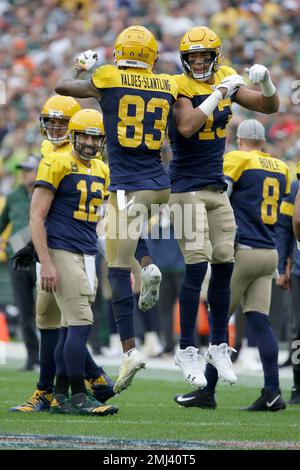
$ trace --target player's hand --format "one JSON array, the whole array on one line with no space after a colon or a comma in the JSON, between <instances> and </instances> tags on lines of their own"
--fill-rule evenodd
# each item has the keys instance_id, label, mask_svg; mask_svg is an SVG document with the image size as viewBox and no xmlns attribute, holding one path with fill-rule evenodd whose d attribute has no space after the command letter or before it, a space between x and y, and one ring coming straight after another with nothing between
<instances>
[{"instance_id":1,"label":"player's hand","mask_svg":"<svg viewBox=\"0 0 300 470\"><path fill-rule=\"evenodd\" d=\"M97 62L98 58L97 52L91 50L87 50L80 54L76 61L76 64L79 64L82 68L82 69L87 71L91 69L94 65Z\"/></svg>"},{"instance_id":2,"label":"player's hand","mask_svg":"<svg viewBox=\"0 0 300 470\"><path fill-rule=\"evenodd\" d=\"M285 273L278 276L280 277L275 280L277 286L284 290L290 290L291 286L290 278L287 273Z\"/></svg>"},{"instance_id":3,"label":"player's hand","mask_svg":"<svg viewBox=\"0 0 300 470\"><path fill-rule=\"evenodd\" d=\"M52 292L56 291L57 288L59 283L59 279L58 274L54 266L51 262L47 263L41 263L40 277L41 281L41 288L46 291L48 292Z\"/></svg>"},{"instance_id":4,"label":"player's hand","mask_svg":"<svg viewBox=\"0 0 300 470\"><path fill-rule=\"evenodd\" d=\"M270 73L268 69L264 66L259 64L255 64L249 68L246 68L245 71L249 76L250 81L255 84L258 84L267 80L270 78Z\"/></svg>"},{"instance_id":5,"label":"player's hand","mask_svg":"<svg viewBox=\"0 0 300 470\"><path fill-rule=\"evenodd\" d=\"M13 269L17 271L28 271L30 267L30 266L33 262L37 261L35 250L32 241L30 241L30 242L17 252L15 254L12 258L13 260Z\"/></svg>"},{"instance_id":6,"label":"player's hand","mask_svg":"<svg viewBox=\"0 0 300 470\"><path fill-rule=\"evenodd\" d=\"M229 76L222 80L222 82L215 88L218 89L222 92L223 96L223 98L227 98L232 96L237 89L241 86L245 86L246 85L244 80L242 76L235 74Z\"/></svg>"}]
</instances>

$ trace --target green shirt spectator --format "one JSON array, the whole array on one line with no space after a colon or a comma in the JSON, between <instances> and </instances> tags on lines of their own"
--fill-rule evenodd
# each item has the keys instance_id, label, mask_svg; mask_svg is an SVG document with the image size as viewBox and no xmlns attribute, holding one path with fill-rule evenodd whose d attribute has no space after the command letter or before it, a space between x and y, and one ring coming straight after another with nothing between
<instances>
[{"instance_id":1,"label":"green shirt spectator","mask_svg":"<svg viewBox=\"0 0 300 470\"><path fill-rule=\"evenodd\" d=\"M12 224L12 229L7 248L8 255L11 256L22 247L30 240L29 217L31 197L39 161L37 157L30 155L26 160L17 166L17 168L22 170L21 175L21 184L14 190L8 194L4 208L0 216L0 242L1 240L1 234L10 223Z\"/></svg>"}]
</instances>

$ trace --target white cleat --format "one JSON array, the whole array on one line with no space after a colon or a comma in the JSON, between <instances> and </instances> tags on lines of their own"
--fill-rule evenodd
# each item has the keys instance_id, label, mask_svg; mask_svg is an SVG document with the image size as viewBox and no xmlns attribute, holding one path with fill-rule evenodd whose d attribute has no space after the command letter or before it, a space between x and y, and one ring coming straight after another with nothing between
<instances>
[{"instance_id":1,"label":"white cleat","mask_svg":"<svg viewBox=\"0 0 300 470\"><path fill-rule=\"evenodd\" d=\"M119 375L115 384L114 389L113 389L115 393L119 393L123 390L127 389L131 384L135 375L140 369L145 368L146 362L146 358L135 348L133 348L127 352L123 354L123 360L119 371Z\"/></svg>"},{"instance_id":2,"label":"white cleat","mask_svg":"<svg viewBox=\"0 0 300 470\"><path fill-rule=\"evenodd\" d=\"M236 351L225 343L223 343L219 345L210 345L206 354L205 357L206 362L212 365L217 369L219 378L226 382L229 382L230 384L234 384L237 382L237 378L233 370L233 368L229 353L230 350Z\"/></svg>"},{"instance_id":3,"label":"white cleat","mask_svg":"<svg viewBox=\"0 0 300 470\"><path fill-rule=\"evenodd\" d=\"M141 269L141 290L139 298L139 308L143 311L149 310L154 307L157 302L159 298L159 292L162 275L158 267L154 264L150 264L145 267Z\"/></svg>"},{"instance_id":4,"label":"white cleat","mask_svg":"<svg viewBox=\"0 0 300 470\"><path fill-rule=\"evenodd\" d=\"M198 349L192 346L190 346L183 350L178 348L175 355L175 365L179 366L183 373L185 379L187 383L191 384L192 386L196 386L202 388L208 384L206 379L200 363L200 356L198 353Z\"/></svg>"}]
</instances>

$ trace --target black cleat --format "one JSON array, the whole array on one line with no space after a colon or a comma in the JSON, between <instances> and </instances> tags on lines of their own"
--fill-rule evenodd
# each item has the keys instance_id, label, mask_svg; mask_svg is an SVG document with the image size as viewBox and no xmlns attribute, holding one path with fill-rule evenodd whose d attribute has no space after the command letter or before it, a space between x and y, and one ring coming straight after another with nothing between
<instances>
[{"instance_id":1,"label":"black cleat","mask_svg":"<svg viewBox=\"0 0 300 470\"><path fill-rule=\"evenodd\" d=\"M213 392L209 392L199 388L195 391L189 393L183 394L179 394L174 397L175 402L180 406L189 407L196 407L210 409L215 409L217 405L215 400L215 396Z\"/></svg>"},{"instance_id":2,"label":"black cleat","mask_svg":"<svg viewBox=\"0 0 300 470\"><path fill-rule=\"evenodd\" d=\"M71 399L71 403L73 412L77 414L99 416L103 416L110 415L114 414L118 412L118 407L114 405L105 405L99 402L93 398L83 393L72 395Z\"/></svg>"},{"instance_id":3,"label":"black cleat","mask_svg":"<svg viewBox=\"0 0 300 470\"><path fill-rule=\"evenodd\" d=\"M287 403L290 405L300 405L300 389L295 387L293 387L292 390L290 399Z\"/></svg>"},{"instance_id":4,"label":"black cleat","mask_svg":"<svg viewBox=\"0 0 300 470\"><path fill-rule=\"evenodd\" d=\"M281 391L279 390L275 392L271 390L265 389L263 388L261 392L261 396L251 405L247 407L241 409L241 411L277 411L282 410L286 408L286 404L284 400L281 395Z\"/></svg>"},{"instance_id":5,"label":"black cleat","mask_svg":"<svg viewBox=\"0 0 300 470\"><path fill-rule=\"evenodd\" d=\"M68 397L66 395L60 394L55 394L52 399L49 412L52 414L72 414L72 407Z\"/></svg>"}]
</instances>

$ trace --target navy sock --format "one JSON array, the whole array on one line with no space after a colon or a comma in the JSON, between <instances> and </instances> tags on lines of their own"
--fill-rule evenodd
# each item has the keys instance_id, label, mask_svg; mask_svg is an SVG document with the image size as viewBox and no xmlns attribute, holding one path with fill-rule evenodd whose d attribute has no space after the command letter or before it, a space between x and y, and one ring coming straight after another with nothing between
<instances>
[{"instance_id":1,"label":"navy sock","mask_svg":"<svg viewBox=\"0 0 300 470\"><path fill-rule=\"evenodd\" d=\"M130 271L128 270L116 268L109 268L109 279L112 291L112 303L114 315L121 341L134 337L133 314L134 303L130 277Z\"/></svg>"},{"instance_id":2,"label":"navy sock","mask_svg":"<svg viewBox=\"0 0 300 470\"><path fill-rule=\"evenodd\" d=\"M59 329L40 329L41 338L40 345L40 371L39 380L36 387L40 390L45 390L51 393L53 389L56 368L54 356L54 352L58 342L59 338Z\"/></svg>"},{"instance_id":3,"label":"navy sock","mask_svg":"<svg viewBox=\"0 0 300 470\"><path fill-rule=\"evenodd\" d=\"M110 301L108 301L108 308L107 312L108 318L107 316L109 329L109 335L118 333L117 326L115 320L113 311L112 302Z\"/></svg>"},{"instance_id":4,"label":"navy sock","mask_svg":"<svg viewBox=\"0 0 300 470\"><path fill-rule=\"evenodd\" d=\"M274 333L268 316L258 312L253 311L249 312L246 312L246 320L249 324L254 336L259 352L264 372L264 388L275 391L279 390L278 354L278 343Z\"/></svg>"},{"instance_id":5,"label":"navy sock","mask_svg":"<svg viewBox=\"0 0 300 470\"><path fill-rule=\"evenodd\" d=\"M85 372L85 376L87 380L91 379L95 379L97 378L104 373L104 372L103 368L98 366L93 359L88 349L87 349L86 353Z\"/></svg>"},{"instance_id":6,"label":"navy sock","mask_svg":"<svg viewBox=\"0 0 300 470\"><path fill-rule=\"evenodd\" d=\"M67 372L69 377L73 376L84 375L85 371L87 351L87 347L86 347L88 336L92 325L82 325L80 326L69 326L63 353Z\"/></svg>"},{"instance_id":7,"label":"navy sock","mask_svg":"<svg viewBox=\"0 0 300 470\"><path fill-rule=\"evenodd\" d=\"M149 252L148 247L145 240L141 237L140 237L138 241L135 254L135 257L139 263L144 256L150 257L150 253Z\"/></svg>"},{"instance_id":8,"label":"navy sock","mask_svg":"<svg viewBox=\"0 0 300 470\"><path fill-rule=\"evenodd\" d=\"M205 371L205 376L207 381L207 385L204 389L204 391L210 392L214 392L218 381L218 374L217 369L212 365L207 363Z\"/></svg>"},{"instance_id":9,"label":"navy sock","mask_svg":"<svg viewBox=\"0 0 300 470\"><path fill-rule=\"evenodd\" d=\"M87 347L86 347L89 334L91 329L91 325L83 325L79 326L68 326L68 332L63 351L66 368L73 396L74 395L80 393L86 393L84 380L87 351Z\"/></svg>"},{"instance_id":10,"label":"navy sock","mask_svg":"<svg viewBox=\"0 0 300 470\"><path fill-rule=\"evenodd\" d=\"M64 327L61 327L59 333L59 339L54 352L54 356L56 367L56 374L67 376L67 371L65 365L64 357L63 352L65 341L67 336L68 328Z\"/></svg>"},{"instance_id":11,"label":"navy sock","mask_svg":"<svg viewBox=\"0 0 300 470\"><path fill-rule=\"evenodd\" d=\"M190 346L195 346L195 325L198 312L200 293L203 280L207 270L207 262L201 262L203 263L187 264L185 274L181 286L179 295L180 311L180 327L181 331L180 338L180 348L184 349Z\"/></svg>"},{"instance_id":12,"label":"navy sock","mask_svg":"<svg viewBox=\"0 0 300 470\"><path fill-rule=\"evenodd\" d=\"M212 328L211 331L211 344L218 345L227 341L228 335L228 320L230 300L230 286L231 276L233 271L234 263L211 264L211 278L209 284L207 299L210 307L211 321Z\"/></svg>"}]
</instances>

